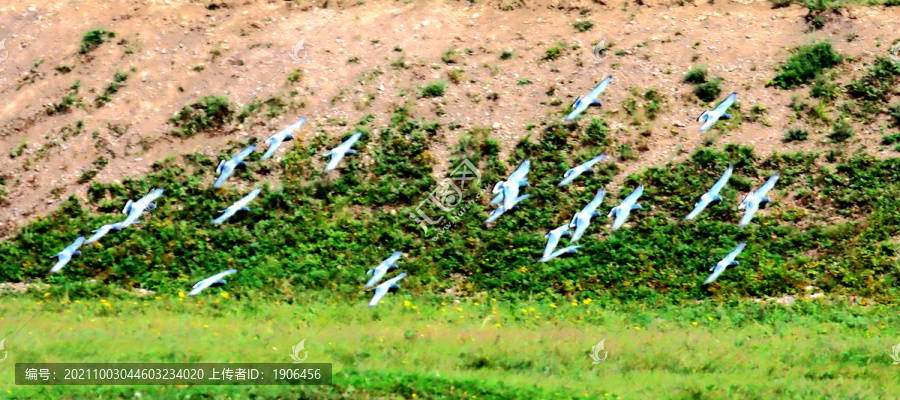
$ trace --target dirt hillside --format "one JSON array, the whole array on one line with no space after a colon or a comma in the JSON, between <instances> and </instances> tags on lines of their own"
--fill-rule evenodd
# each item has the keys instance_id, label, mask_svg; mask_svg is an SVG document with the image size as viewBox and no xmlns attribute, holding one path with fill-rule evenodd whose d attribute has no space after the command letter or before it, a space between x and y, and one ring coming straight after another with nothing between
<instances>
[{"instance_id":1,"label":"dirt hillside","mask_svg":"<svg viewBox=\"0 0 900 400\"><path fill-rule=\"evenodd\" d=\"M253 0L208 2L174 0L88 2L7 0L0 7L0 106L0 169L7 194L0 208L0 235L8 234L14 226L52 210L72 193L84 199L91 180L109 182L144 173L156 160L198 152L215 157L230 139L265 138L303 116L309 121L291 146L306 146L313 134L341 135L369 113L375 117L374 127L385 125L394 106L410 105L418 117L442 122L441 140L431 144L438 163L435 175L447 171L446 153L461 134L474 127L488 127L504 146L504 158L530 125L559 117L564 108L609 74L614 81L601 97L604 105L586 112L609 120L617 143L637 152L637 157L620 162L627 173L685 156L701 145L752 144L760 153L834 147L823 143L828 126L810 126L810 141L783 143L781 133L790 126L806 126L790 108L792 95L808 96L809 87L790 91L765 86L794 47L828 37L840 53L853 59L842 64L839 83L853 80L876 55L886 54L900 34L900 8L857 7L830 14L823 29L812 30L804 20L805 7L772 8L770 1L663 2L513 1L479 3L414 1L294 2ZM754 123L745 118L737 129L700 134L695 119L705 109L682 78L691 66L707 64L710 76L722 77L722 96L735 90L744 115L756 104L768 108ZM276 105L257 116L188 138L176 137L170 119L177 111L207 95L225 95L240 108L256 100ZM896 153L879 147L883 119L859 127L849 147ZM628 104L641 104L645 92L653 87L663 98L655 119L626 111ZM420 88L436 80L449 82L443 97L419 98ZM104 29L103 43L82 53L82 36L93 30ZM560 43L559 58L548 57L548 50ZM592 50L597 43L610 47L595 57Z\"/></svg>"}]
</instances>

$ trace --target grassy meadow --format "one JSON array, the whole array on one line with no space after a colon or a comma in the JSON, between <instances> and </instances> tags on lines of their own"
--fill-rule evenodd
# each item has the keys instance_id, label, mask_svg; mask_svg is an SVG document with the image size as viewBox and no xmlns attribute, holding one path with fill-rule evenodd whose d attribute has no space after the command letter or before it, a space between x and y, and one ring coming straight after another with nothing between
<instances>
[{"instance_id":1,"label":"grassy meadow","mask_svg":"<svg viewBox=\"0 0 900 400\"><path fill-rule=\"evenodd\" d=\"M322 295L289 304L241 301L214 290L201 298L121 296L117 298L73 301L53 296L34 295L4 296L0 302L0 335L6 336L10 358L0 365L1 397L12 399L138 398L145 399L368 399L580 399L584 398L645 399L783 398L788 399L882 399L900 390L900 377L888 354L895 340L900 317L893 307L851 305L843 301L801 300L790 307L770 303L716 304L709 302L652 308L599 299L574 303L510 301L485 297L448 305L441 297L421 298L398 293L373 311ZM309 361L334 363L333 387L107 386L12 386L14 362L290 362L290 348L304 338ZM603 338L608 357L599 364L592 364L589 352Z\"/></svg>"},{"instance_id":2,"label":"grassy meadow","mask_svg":"<svg viewBox=\"0 0 900 400\"><path fill-rule=\"evenodd\" d=\"M211 188L217 163L258 140L231 140L215 159L197 152L157 161L149 174L105 183L91 180L86 198L68 197L55 212L32 219L0 244L0 282L35 283L26 293L0 293L0 334L10 358L0 365L0 398L19 399L715 399L888 399L900 394L900 369L887 354L900 339L898 240L900 230L900 161L888 146L879 155L853 148L853 126L881 118L885 146L900 144L900 104L889 104L900 78L899 64L880 56L855 65L860 77L842 89L831 79L847 60L823 42L798 48L769 83L775 91L812 85L809 96L792 99L793 120L811 126L787 131L785 140L817 140L814 150L760 156L752 147L714 143L738 132L741 123L764 117L764 105L732 106L733 120L719 122L709 133L710 142L677 160L622 176L618 162L639 157L629 143L619 142L604 108L572 122L562 122L563 107L524 127L528 134L501 160L501 146L488 127L461 128L459 121L419 119L409 103L393 106L390 124L374 127L371 114L347 125L343 137L308 134L321 127L308 126L282 157L260 162L258 150L221 190ZM17 387L12 384L14 362L290 362L289 349L305 338L311 361L334 363L334 386L325 387L79 387ZM596 218L580 243L579 253L538 264L547 231L565 223L602 188L611 188L599 211L607 212L641 183L646 190L624 228L610 233L608 219ZM453 167L466 159L477 166L482 179L459 193L469 206L461 214L442 211L428 202L443 177L430 146L442 140L440 132L460 138L448 155ZM207 134L260 111L263 103L252 102L241 111L227 96L212 94L184 108L172 121L176 138ZM122 205L158 187L166 189L157 208L137 224L85 247L59 274L47 275L54 255L80 235L123 218ZM529 199L487 228L483 222L492 208L479 190L501 180L524 159L531 159ZM366 272L396 250L405 253L398 265L410 275L375 309L367 309ZM746 229L737 228L740 199L775 173L781 174L771 198ZM637 99L622 105L632 126L641 125L665 104L656 88L629 88ZM322 175L322 154L357 131L363 132L357 154L346 157L335 174ZM693 222L682 219L730 164L735 173L721 194L725 200L711 205ZM250 207L220 226L210 225L215 214L257 186L263 191ZM699 106L714 107L721 79L708 80L699 69L692 74ZM568 187L556 187L566 170L604 152L612 156ZM738 262L710 285L703 285L711 267L741 241L748 242ZM234 267L225 287L210 289L196 297L184 297L196 281ZM436 225L425 231L413 218L420 210L449 228L439 235ZM591 364L590 349L603 339L609 355L601 364ZM754 300L796 295L792 306ZM441 97L444 86L436 85L421 96ZM813 291L825 294L813 300L804 296Z\"/></svg>"}]
</instances>

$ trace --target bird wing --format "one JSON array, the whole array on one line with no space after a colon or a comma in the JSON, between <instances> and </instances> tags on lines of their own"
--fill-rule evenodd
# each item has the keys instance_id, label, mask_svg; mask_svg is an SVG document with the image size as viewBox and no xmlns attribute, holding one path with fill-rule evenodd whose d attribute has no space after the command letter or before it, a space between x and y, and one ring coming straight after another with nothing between
<instances>
[{"instance_id":1,"label":"bird wing","mask_svg":"<svg viewBox=\"0 0 900 400\"><path fill-rule=\"evenodd\" d=\"M244 205L245 205L251 201L256 198L261 191L261 187L256 187L247 195L238 201L240 202Z\"/></svg>"},{"instance_id":2,"label":"bird wing","mask_svg":"<svg viewBox=\"0 0 900 400\"><path fill-rule=\"evenodd\" d=\"M594 212L602 203L605 196L605 189L600 189L595 196L582 211L589 214Z\"/></svg>"},{"instance_id":3,"label":"bird wing","mask_svg":"<svg viewBox=\"0 0 900 400\"><path fill-rule=\"evenodd\" d=\"M497 220L505 211L504 207L501 205L500 207L495 209L489 214L489 218L485 220L485 224L488 224L493 222Z\"/></svg>"},{"instance_id":4,"label":"bird wing","mask_svg":"<svg viewBox=\"0 0 900 400\"><path fill-rule=\"evenodd\" d=\"M51 268L50 273L55 273L59 271L68 263L71 258L71 257L67 255L64 257L61 253L59 259L55 265Z\"/></svg>"},{"instance_id":5,"label":"bird wing","mask_svg":"<svg viewBox=\"0 0 900 400\"><path fill-rule=\"evenodd\" d=\"M294 131L298 129L303 125L304 125L306 121L306 117L303 117L293 124L290 125L281 131L279 134L285 136L290 134Z\"/></svg>"},{"instance_id":6,"label":"bird wing","mask_svg":"<svg viewBox=\"0 0 900 400\"><path fill-rule=\"evenodd\" d=\"M755 192L760 197L764 197L774 186L779 178L780 174L776 173L768 179L766 183L762 187Z\"/></svg>"},{"instance_id":7,"label":"bird wing","mask_svg":"<svg viewBox=\"0 0 900 400\"><path fill-rule=\"evenodd\" d=\"M558 185L558 187L562 187L567 185L574 181L581 173L574 168L569 170L564 174L564 178Z\"/></svg>"},{"instance_id":8,"label":"bird wing","mask_svg":"<svg viewBox=\"0 0 900 400\"><path fill-rule=\"evenodd\" d=\"M230 168L226 166L222 170L219 176L215 182L213 186L215 188L221 187L230 176L233 172L233 168Z\"/></svg>"},{"instance_id":9,"label":"bird wing","mask_svg":"<svg viewBox=\"0 0 900 400\"><path fill-rule=\"evenodd\" d=\"M158 198L163 194L164 190L164 189L160 188L156 188L145 196L142 200L146 201L145 202L145 206L148 203L152 202Z\"/></svg>"},{"instance_id":10,"label":"bird wing","mask_svg":"<svg viewBox=\"0 0 900 400\"><path fill-rule=\"evenodd\" d=\"M513 203L513 207L524 200L530 197L532 195L530 194L527 194L517 197Z\"/></svg>"},{"instance_id":11,"label":"bird wing","mask_svg":"<svg viewBox=\"0 0 900 400\"><path fill-rule=\"evenodd\" d=\"M613 223L612 230L616 230L623 225L630 213L630 208L620 208L616 215Z\"/></svg>"},{"instance_id":12,"label":"bird wing","mask_svg":"<svg viewBox=\"0 0 900 400\"><path fill-rule=\"evenodd\" d=\"M611 82L612 76L610 75L604 79L592 90L588 96L594 99L606 89Z\"/></svg>"},{"instance_id":13,"label":"bird wing","mask_svg":"<svg viewBox=\"0 0 900 400\"><path fill-rule=\"evenodd\" d=\"M348 149L354 145L357 140L361 137L362 133L359 131L357 131L348 139L339 146L341 146L347 149Z\"/></svg>"},{"instance_id":14,"label":"bird wing","mask_svg":"<svg viewBox=\"0 0 900 400\"><path fill-rule=\"evenodd\" d=\"M704 122L706 119L709 113L709 111L705 111L698 117L697 122Z\"/></svg>"},{"instance_id":15,"label":"bird wing","mask_svg":"<svg viewBox=\"0 0 900 400\"><path fill-rule=\"evenodd\" d=\"M641 183L629 196L625 197L627 198L623 201L623 204L627 203L629 204L633 204L637 202L638 198L642 195L644 187Z\"/></svg>"},{"instance_id":16,"label":"bird wing","mask_svg":"<svg viewBox=\"0 0 900 400\"><path fill-rule=\"evenodd\" d=\"M64 251L71 253L75 251L79 248L81 247L85 240L84 236L79 236L72 244L67 247Z\"/></svg>"},{"instance_id":17,"label":"bird wing","mask_svg":"<svg viewBox=\"0 0 900 400\"><path fill-rule=\"evenodd\" d=\"M586 169L591 168L597 163L607 158L607 154L602 154L588 161L581 165Z\"/></svg>"},{"instance_id":18,"label":"bird wing","mask_svg":"<svg viewBox=\"0 0 900 400\"><path fill-rule=\"evenodd\" d=\"M725 172L723 174L713 186L708 193L713 194L718 194L721 189L726 185L732 174L733 170L733 165L729 165Z\"/></svg>"},{"instance_id":19,"label":"bird wing","mask_svg":"<svg viewBox=\"0 0 900 400\"><path fill-rule=\"evenodd\" d=\"M227 220L235 214L236 212L235 208L232 206L230 206L224 210L220 216L213 220L212 224L218 224L222 223Z\"/></svg>"},{"instance_id":20,"label":"bird wing","mask_svg":"<svg viewBox=\"0 0 900 400\"><path fill-rule=\"evenodd\" d=\"M387 287L388 286L395 284L400 280L406 277L407 273L406 272L402 272L404 273L401 273L387 281L384 283L388 283Z\"/></svg>"},{"instance_id":21,"label":"bird wing","mask_svg":"<svg viewBox=\"0 0 900 400\"><path fill-rule=\"evenodd\" d=\"M94 234L85 240L84 244L89 244L93 243L97 241L108 233L112 226L113 225L103 225L100 229L94 230Z\"/></svg>"},{"instance_id":22,"label":"bird wing","mask_svg":"<svg viewBox=\"0 0 900 400\"><path fill-rule=\"evenodd\" d=\"M198 282L193 286L191 291L186 296L192 296L197 294L201 292L210 286L215 280L211 278L207 278L202 280Z\"/></svg>"},{"instance_id":23,"label":"bird wing","mask_svg":"<svg viewBox=\"0 0 900 400\"><path fill-rule=\"evenodd\" d=\"M573 220L576 224L575 229L569 242L569 243L573 243L581 238L589 225L590 221L587 217L582 217L582 213L578 213Z\"/></svg>"},{"instance_id":24,"label":"bird wing","mask_svg":"<svg viewBox=\"0 0 900 400\"><path fill-rule=\"evenodd\" d=\"M252 154L256 147L255 145L251 145L246 148L242 150L230 160L234 161L235 163L241 161L245 158L251 154Z\"/></svg>"},{"instance_id":25,"label":"bird wing","mask_svg":"<svg viewBox=\"0 0 900 400\"><path fill-rule=\"evenodd\" d=\"M379 268L376 268L371 278L367 282L364 289L369 289L380 281L385 275L387 271L379 266Z\"/></svg>"},{"instance_id":26,"label":"bird wing","mask_svg":"<svg viewBox=\"0 0 900 400\"><path fill-rule=\"evenodd\" d=\"M563 254L570 253L577 253L577 249L583 247L580 245L572 245L574 246L569 246L556 251L552 253L547 257L547 261L551 260Z\"/></svg>"},{"instance_id":27,"label":"bird wing","mask_svg":"<svg viewBox=\"0 0 900 400\"><path fill-rule=\"evenodd\" d=\"M561 234L555 234L556 228L547 235L548 239L543 252L542 257L545 258L549 256L556 247L559 241Z\"/></svg>"},{"instance_id":28,"label":"bird wing","mask_svg":"<svg viewBox=\"0 0 900 400\"><path fill-rule=\"evenodd\" d=\"M758 208L756 207L747 206L743 215L739 223L739 227L743 227L749 224Z\"/></svg>"},{"instance_id":29,"label":"bird wing","mask_svg":"<svg viewBox=\"0 0 900 400\"><path fill-rule=\"evenodd\" d=\"M746 242L741 242L735 249L726 256L726 259L730 261L734 261L734 260L742 251L745 247L746 246Z\"/></svg>"},{"instance_id":30,"label":"bird wing","mask_svg":"<svg viewBox=\"0 0 900 400\"><path fill-rule=\"evenodd\" d=\"M331 155L331 159L327 165L326 164L325 172L329 172L335 169L342 158L343 158L344 154L343 152L336 152L332 151Z\"/></svg>"},{"instance_id":31,"label":"bird wing","mask_svg":"<svg viewBox=\"0 0 900 400\"><path fill-rule=\"evenodd\" d=\"M491 205L499 203L503 200L503 193L501 192L495 196L489 203L489 205Z\"/></svg>"},{"instance_id":32,"label":"bird wing","mask_svg":"<svg viewBox=\"0 0 900 400\"><path fill-rule=\"evenodd\" d=\"M728 97L717 105L715 109L721 113L724 114L727 110L734 102L736 98L737 94L736 92L732 92Z\"/></svg>"},{"instance_id":33,"label":"bird wing","mask_svg":"<svg viewBox=\"0 0 900 400\"><path fill-rule=\"evenodd\" d=\"M278 148L282 143L282 139L276 137L274 134L273 136L266 140L266 142L271 142L268 149L260 159L260 160L264 160L270 158L276 152Z\"/></svg>"},{"instance_id":34,"label":"bird wing","mask_svg":"<svg viewBox=\"0 0 900 400\"><path fill-rule=\"evenodd\" d=\"M237 272L237 269L231 269L224 271L212 276L213 277L207 278L213 282L217 281L225 277L226 276L233 274Z\"/></svg>"},{"instance_id":35,"label":"bird wing","mask_svg":"<svg viewBox=\"0 0 900 400\"><path fill-rule=\"evenodd\" d=\"M397 259L398 261L402 255L402 251L396 251L390 255L388 258L383 261L383 264L390 265L396 263Z\"/></svg>"},{"instance_id":36,"label":"bird wing","mask_svg":"<svg viewBox=\"0 0 900 400\"><path fill-rule=\"evenodd\" d=\"M503 203L502 207L505 211L511 209L516 202L516 199L518 195L519 187L518 183L513 183L504 185L502 190L503 196Z\"/></svg>"},{"instance_id":37,"label":"bird wing","mask_svg":"<svg viewBox=\"0 0 900 400\"><path fill-rule=\"evenodd\" d=\"M371 300L368 305L369 308L376 306L378 304L388 291L390 285L388 280L375 288L374 294Z\"/></svg>"},{"instance_id":38,"label":"bird wing","mask_svg":"<svg viewBox=\"0 0 900 400\"><path fill-rule=\"evenodd\" d=\"M521 181L527 174L530 170L530 159L526 159L509 175L510 181Z\"/></svg>"},{"instance_id":39,"label":"bird wing","mask_svg":"<svg viewBox=\"0 0 900 400\"><path fill-rule=\"evenodd\" d=\"M691 220L700 214L705 208L708 204L703 197L698 203L697 203L695 207L691 212L685 219L687 220Z\"/></svg>"},{"instance_id":40,"label":"bird wing","mask_svg":"<svg viewBox=\"0 0 900 400\"><path fill-rule=\"evenodd\" d=\"M708 284L714 281L723 273L727 266L728 265L720 265L718 263L714 271L707 279L704 283L704 284Z\"/></svg>"}]
</instances>

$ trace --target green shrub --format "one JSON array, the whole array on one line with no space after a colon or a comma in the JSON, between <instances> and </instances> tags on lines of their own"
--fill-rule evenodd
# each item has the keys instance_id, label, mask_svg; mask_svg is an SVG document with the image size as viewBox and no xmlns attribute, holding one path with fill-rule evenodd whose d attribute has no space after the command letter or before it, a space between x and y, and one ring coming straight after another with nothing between
<instances>
[{"instance_id":1,"label":"green shrub","mask_svg":"<svg viewBox=\"0 0 900 400\"><path fill-rule=\"evenodd\" d=\"M839 89L837 84L827 79L821 74L815 78L810 93L812 97L825 99L831 101L836 100L839 93Z\"/></svg>"},{"instance_id":2,"label":"green shrub","mask_svg":"<svg viewBox=\"0 0 900 400\"><path fill-rule=\"evenodd\" d=\"M287 78L288 81L294 83L301 81L304 75L302 70L298 69L294 69L294 70L290 72Z\"/></svg>"},{"instance_id":3,"label":"green shrub","mask_svg":"<svg viewBox=\"0 0 900 400\"><path fill-rule=\"evenodd\" d=\"M900 103L898 103L888 106L888 108L889 114L893 120L894 126L896 127L900 127Z\"/></svg>"},{"instance_id":4,"label":"green shrub","mask_svg":"<svg viewBox=\"0 0 900 400\"><path fill-rule=\"evenodd\" d=\"M697 97L701 100L707 102L711 102L717 99L721 92L720 85L723 79L719 78L714 78L714 79L698 85L694 87L694 92Z\"/></svg>"},{"instance_id":5,"label":"green shrub","mask_svg":"<svg viewBox=\"0 0 900 400\"><path fill-rule=\"evenodd\" d=\"M104 43L104 38L111 38L115 37L115 33L101 29L97 29L86 32L82 38L82 45L80 51L83 54L87 53Z\"/></svg>"},{"instance_id":6,"label":"green shrub","mask_svg":"<svg viewBox=\"0 0 900 400\"><path fill-rule=\"evenodd\" d=\"M593 22L589 21L579 21L574 23L573 22L573 26L577 32L582 33L580 32L585 32L592 29L594 25Z\"/></svg>"},{"instance_id":7,"label":"green shrub","mask_svg":"<svg viewBox=\"0 0 900 400\"><path fill-rule=\"evenodd\" d=\"M790 127L784 134L784 141L788 142L795 141L805 141L808 137L808 133L806 129L795 127Z\"/></svg>"},{"instance_id":8,"label":"green shrub","mask_svg":"<svg viewBox=\"0 0 900 400\"><path fill-rule=\"evenodd\" d=\"M826 69L837 65L841 63L843 59L841 55L834 51L830 42L826 41L821 41L811 45L802 45L796 50L780 68L780 72L766 85L773 85L786 89L811 82L816 76Z\"/></svg>"},{"instance_id":9,"label":"green shrub","mask_svg":"<svg viewBox=\"0 0 900 400\"><path fill-rule=\"evenodd\" d=\"M168 121L178 128L171 133L179 137L190 137L199 132L205 132L220 129L233 120L234 116L234 104L225 96L219 96L209 95L201 98L196 102L183 108L179 111Z\"/></svg>"},{"instance_id":10,"label":"green shrub","mask_svg":"<svg viewBox=\"0 0 900 400\"><path fill-rule=\"evenodd\" d=\"M756 104L751 107L750 112L746 119L751 122L755 122L767 114L768 108L761 104Z\"/></svg>"},{"instance_id":11,"label":"green shrub","mask_svg":"<svg viewBox=\"0 0 900 400\"><path fill-rule=\"evenodd\" d=\"M832 132L828 136L833 142L837 143L841 143L852 137L853 133L852 125L846 121L846 119L842 118L839 120L834 122L832 126Z\"/></svg>"},{"instance_id":12,"label":"green shrub","mask_svg":"<svg viewBox=\"0 0 900 400\"><path fill-rule=\"evenodd\" d=\"M848 94L854 97L869 101L877 101L875 102L887 101L893 92L900 76L900 65L886 57L878 56L867 72L859 79L850 83L847 88Z\"/></svg>"},{"instance_id":13,"label":"green shrub","mask_svg":"<svg viewBox=\"0 0 900 400\"><path fill-rule=\"evenodd\" d=\"M685 76L683 82L696 84L701 84L706 82L707 69L707 65L700 65L691 68Z\"/></svg>"},{"instance_id":14,"label":"green shrub","mask_svg":"<svg viewBox=\"0 0 900 400\"><path fill-rule=\"evenodd\" d=\"M895 144L900 143L900 133L896 133L894 134L890 134L883 137L882 143L886 145Z\"/></svg>"},{"instance_id":15,"label":"green shrub","mask_svg":"<svg viewBox=\"0 0 900 400\"><path fill-rule=\"evenodd\" d=\"M562 54L566 47L566 44L563 42L559 42L546 50L543 60L550 61L558 59Z\"/></svg>"},{"instance_id":16,"label":"green shrub","mask_svg":"<svg viewBox=\"0 0 900 400\"><path fill-rule=\"evenodd\" d=\"M421 89L419 97L424 98L440 97L444 94L446 87L446 83L442 81L439 81L428 84Z\"/></svg>"}]
</instances>

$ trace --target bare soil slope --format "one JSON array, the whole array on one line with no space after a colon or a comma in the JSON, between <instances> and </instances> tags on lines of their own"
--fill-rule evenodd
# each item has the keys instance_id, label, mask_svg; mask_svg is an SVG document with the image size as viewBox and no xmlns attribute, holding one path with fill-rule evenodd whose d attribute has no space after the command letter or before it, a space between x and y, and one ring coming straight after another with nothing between
<instances>
[{"instance_id":1,"label":"bare soil slope","mask_svg":"<svg viewBox=\"0 0 900 400\"><path fill-rule=\"evenodd\" d=\"M765 86L793 47L828 37L840 53L854 58L841 66L840 83L853 79L876 54L886 54L900 32L900 8L865 7L849 9L830 17L824 29L810 31L803 18L807 10L797 7L773 9L768 1L636 5L632 2L548 1L467 3L415 1L318 2L246 1L203 2L174 0L83 2L9 0L0 5L0 40L5 39L0 65L0 173L5 179L6 200L0 206L0 235L8 234L15 225L56 208L55 203L73 193L84 198L91 180L113 181L141 174L159 159L199 152L215 157L229 140L254 136L262 140L303 116L310 120L290 146L305 146L312 135L340 135L369 113L381 127L396 105L411 105L416 117L440 121L443 127L432 149L439 175L447 170L447 150L471 127L487 127L503 145L503 156L527 133L526 126L559 117L567 105L609 74L614 82L602 96L604 106L586 112L609 120L617 143L637 152L638 158L620 161L626 173L684 156L700 146L733 143L754 145L761 154L802 149L838 147L824 142L829 126L810 126L810 141L786 144L780 139L787 126L804 125L790 107L792 94L807 96L809 88L787 91ZM695 119L705 108L682 80L689 67L707 63L711 75L724 78L721 96L737 90L744 114L756 103L769 109L756 123L745 120L737 129L698 134ZM185 139L173 136L172 114L204 95L225 95L240 107L257 100L275 99L261 115ZM642 93L653 87L664 97L663 106L654 119L624 110L630 100L641 104ZM857 128L850 146L879 150L881 120ZM82 55L82 36L94 28L116 33L96 48ZM420 87L437 80L450 82L442 97L419 98ZM114 92L107 89L118 72L129 74ZM610 50L594 58L592 48L598 41L610 45ZM557 59L547 59L547 50L561 42L565 44ZM573 23L590 20L592 28L578 33ZM84 174L94 168L100 172L92 178ZM64 108L66 95L76 103Z\"/></svg>"}]
</instances>

